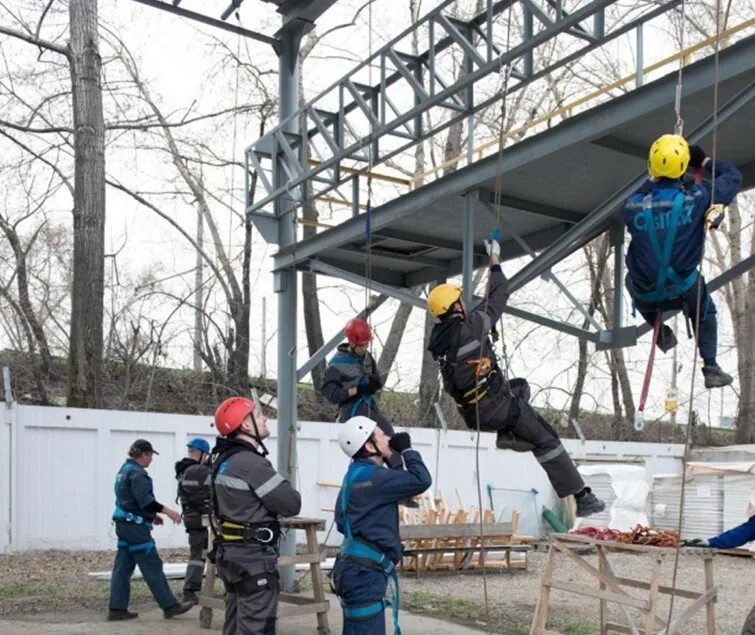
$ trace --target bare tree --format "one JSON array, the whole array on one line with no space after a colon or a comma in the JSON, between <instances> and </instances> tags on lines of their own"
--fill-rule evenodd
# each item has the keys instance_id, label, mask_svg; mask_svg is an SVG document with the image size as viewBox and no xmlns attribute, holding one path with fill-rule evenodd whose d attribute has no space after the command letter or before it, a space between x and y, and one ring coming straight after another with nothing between
<instances>
[{"instance_id":1,"label":"bare tree","mask_svg":"<svg viewBox=\"0 0 755 635\"><path fill-rule=\"evenodd\" d=\"M750 269L748 273L735 278L723 288L723 294L731 315L736 345L739 386L739 399L736 432L737 443L755 443L755 365L752 360L755 359L755 270ZM755 233L751 222L749 228L744 224L741 206L743 202L748 208L752 209L752 198L740 196L740 202L736 201L730 205L727 221L719 231L711 233L715 261L722 270L736 264L755 252ZM745 229L749 229L749 246L746 236Z\"/></svg>"},{"instance_id":2,"label":"bare tree","mask_svg":"<svg viewBox=\"0 0 755 635\"><path fill-rule=\"evenodd\" d=\"M74 224L73 285L71 297L70 344L68 366L68 406L97 407L101 401L102 352L103 342L102 312L103 306L105 198L104 121L103 114L98 25L98 6L96 0L69 0L69 42L66 47L41 39L38 35L49 5L43 11L36 29L18 30L0 26L0 32L37 46L42 51L50 51L64 56L68 63L71 83L74 157L73 214Z\"/></svg>"}]
</instances>

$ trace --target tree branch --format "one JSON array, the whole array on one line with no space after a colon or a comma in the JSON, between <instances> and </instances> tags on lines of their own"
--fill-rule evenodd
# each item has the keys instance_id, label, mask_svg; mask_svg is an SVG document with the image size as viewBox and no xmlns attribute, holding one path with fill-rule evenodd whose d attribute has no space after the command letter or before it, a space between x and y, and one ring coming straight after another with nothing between
<instances>
[{"instance_id":1,"label":"tree branch","mask_svg":"<svg viewBox=\"0 0 755 635\"><path fill-rule=\"evenodd\" d=\"M6 27L0 24L0 34L4 34L21 40L34 45L63 55L67 58L69 57L70 53L69 49L48 41Z\"/></svg>"}]
</instances>

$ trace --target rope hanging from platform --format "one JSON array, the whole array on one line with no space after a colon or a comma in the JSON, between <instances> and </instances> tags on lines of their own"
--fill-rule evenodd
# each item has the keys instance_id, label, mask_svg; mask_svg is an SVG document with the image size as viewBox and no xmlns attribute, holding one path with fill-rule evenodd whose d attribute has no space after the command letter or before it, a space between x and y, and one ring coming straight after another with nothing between
<instances>
[{"instance_id":1,"label":"rope hanging from platform","mask_svg":"<svg viewBox=\"0 0 755 635\"><path fill-rule=\"evenodd\" d=\"M373 153L374 141L374 121L370 117L369 128L369 142L367 147L368 157L367 188L367 200L365 216L365 236L366 240L365 249L365 300L364 305L367 312L365 318L370 326L372 326L371 311L369 311L370 303L372 276L372 233L371 222L372 200L372 186L374 159ZM373 95L373 80L372 69L373 41L372 2L368 2L368 82L370 89L370 104L374 104ZM373 348L374 336L370 341L370 348Z\"/></svg>"},{"instance_id":2,"label":"rope hanging from platform","mask_svg":"<svg viewBox=\"0 0 755 635\"><path fill-rule=\"evenodd\" d=\"M679 514L677 522L677 534L681 537L684 514L686 483L686 470L691 442L691 433L695 417L694 408L695 380L695 373L698 356L699 324L701 309L702 275L698 275L695 320L694 352L690 390L688 418L682 461L682 472L680 494ZM715 199L715 189L717 146L719 90L720 76L719 62L721 27L721 9L720 0L714 0L716 36L714 46L714 75L713 98L712 142L711 155L711 206ZM676 548L671 587L675 592L677 577L680 551L681 545ZM704 261L707 239L707 223L703 222L703 238L701 254L701 266ZM671 623L673 614L675 594L671 593L667 623ZM677 121L681 120L680 105L677 114ZM682 16L684 16L685 0L682 0ZM682 89L677 88L679 96ZM682 31L685 26L682 22Z\"/></svg>"},{"instance_id":3,"label":"rope hanging from platform","mask_svg":"<svg viewBox=\"0 0 755 635\"><path fill-rule=\"evenodd\" d=\"M500 100L500 122L498 134L498 141L496 179L493 203L496 207L497 213L497 225L500 226L501 214L499 205L503 183L503 152L505 144L506 116L506 101L508 94L509 81L513 68L513 59L505 67L501 64L499 71L500 75L503 79ZM475 403L476 426L475 445L475 472L479 515L480 545L484 545L484 520L480 471L480 450L481 428L479 407L480 403L478 399ZM480 552L485 612L485 623L488 628L490 621L490 613L485 549ZM503 363L503 381L508 382L508 361L501 318L501 328L498 338L501 344L501 359ZM510 50L512 16L510 9L508 19L505 51ZM484 351L485 337L481 337L478 359L482 358ZM487 314L488 300L488 294L486 289L484 307ZM473 135L473 128L470 122L468 134ZM491 280L488 274L487 288ZM492 333L496 333L494 324Z\"/></svg>"}]
</instances>

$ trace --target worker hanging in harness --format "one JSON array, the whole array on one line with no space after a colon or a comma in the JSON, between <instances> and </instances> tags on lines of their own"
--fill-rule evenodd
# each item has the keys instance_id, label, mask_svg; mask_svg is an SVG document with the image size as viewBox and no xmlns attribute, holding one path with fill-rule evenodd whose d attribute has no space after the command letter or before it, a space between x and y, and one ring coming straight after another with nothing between
<instances>
[{"instance_id":1,"label":"worker hanging in harness","mask_svg":"<svg viewBox=\"0 0 755 635\"><path fill-rule=\"evenodd\" d=\"M188 537L190 551L183 590L183 601L198 604L198 595L201 590L205 566L204 552L208 549L208 527L205 521L210 514L210 469L208 465L210 450L209 443L204 439L198 437L190 440L187 445L188 456L175 463L175 472L178 483L178 498L181 504L183 521Z\"/></svg>"},{"instance_id":2,"label":"worker hanging in harness","mask_svg":"<svg viewBox=\"0 0 755 635\"><path fill-rule=\"evenodd\" d=\"M373 337L372 330L367 322L358 318L348 320L344 330L347 341L338 345L337 352L329 362L321 390L322 394L339 408L337 421L344 422L357 415L365 416L375 421L388 437L394 434L393 424L379 411L375 398L376 393L383 387L383 381L374 358L367 348ZM399 455L394 453L389 460L389 466L393 469L403 469L403 464ZM410 498L400 503L405 506L415 508L419 505Z\"/></svg>"},{"instance_id":3,"label":"worker hanging in harness","mask_svg":"<svg viewBox=\"0 0 755 635\"><path fill-rule=\"evenodd\" d=\"M177 524L182 520L178 512L157 502L154 495L152 481L146 470L157 453L149 441L138 438L130 447L127 459L118 471L115 481L115 510L112 516L118 541L111 581L108 621L128 620L138 617L137 613L128 610L130 595L130 583L132 574L137 564L153 596L163 611L164 617L169 619L186 612L194 605L189 602L178 603L166 580L163 570L163 564L151 535L153 525L162 525L163 519L157 514L164 514Z\"/></svg>"},{"instance_id":4,"label":"worker hanging in harness","mask_svg":"<svg viewBox=\"0 0 755 635\"><path fill-rule=\"evenodd\" d=\"M728 162L718 159L714 163L698 145L690 148L683 136L666 134L656 140L650 148L648 163L649 179L627 201L622 212L622 219L632 237L626 256L627 273L626 284L636 309L650 325L654 324L659 312L681 309L697 333L699 353L703 360L703 372L706 388L723 387L732 383L732 377L723 371L717 363L717 331L716 308L707 290L704 279L698 280L706 228L716 227L721 223L723 207L731 203L741 186L742 176L738 169ZM688 166L712 173L715 166L715 185L703 182L686 187L683 181ZM655 344L665 353L678 343L673 330L665 324L659 330ZM701 295L699 305L699 330L696 322L699 287Z\"/></svg>"},{"instance_id":5,"label":"worker hanging in harness","mask_svg":"<svg viewBox=\"0 0 755 635\"><path fill-rule=\"evenodd\" d=\"M520 451L531 451L546 473L559 497L575 495L578 517L601 512L606 506L586 486L555 431L529 403L530 392L528 382L522 377L506 381L499 367L490 334L501 316L509 295L508 282L500 267L500 230L494 229L485 243L490 259L489 281L486 298L472 311L462 301L462 289L452 284L439 284L428 294L428 311L439 320L431 332L428 348L439 365L444 389L454 400L458 410L469 428L475 430L479 424L481 431L497 431L497 448Z\"/></svg>"},{"instance_id":6,"label":"worker hanging in harness","mask_svg":"<svg viewBox=\"0 0 755 635\"><path fill-rule=\"evenodd\" d=\"M352 459L336 501L335 518L338 531L345 536L331 574L333 590L338 595L343 611L343 635L384 635L386 631L384 610L390 603L393 611L394 635L401 635L398 623L399 602L398 579L395 567L401 561L403 549L399 536L398 501L421 494L430 487L432 479L419 453L411 448L409 433L401 432L389 437L375 421L363 416L357 416L348 420L339 431L339 445L346 455ZM406 470L385 469L392 455L398 455L406 465ZM389 578L394 586L389 603L385 599Z\"/></svg>"},{"instance_id":7,"label":"worker hanging in harness","mask_svg":"<svg viewBox=\"0 0 755 635\"><path fill-rule=\"evenodd\" d=\"M263 441L270 436L266 418L251 399L240 397L231 397L220 404L215 413L215 426L220 435L212 454L211 492L212 502L212 527L215 534L214 555L218 575L226 588L223 635L275 635L279 591L277 565L280 533L279 516L295 516L301 509L301 497L288 480L278 473L266 458L267 452Z\"/></svg>"}]
</instances>

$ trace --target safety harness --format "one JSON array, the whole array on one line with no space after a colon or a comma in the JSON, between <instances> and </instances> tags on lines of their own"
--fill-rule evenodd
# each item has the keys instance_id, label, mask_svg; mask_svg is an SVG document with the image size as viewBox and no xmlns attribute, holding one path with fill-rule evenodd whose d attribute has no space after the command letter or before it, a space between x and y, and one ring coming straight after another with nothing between
<instances>
[{"instance_id":1,"label":"safety harness","mask_svg":"<svg viewBox=\"0 0 755 635\"><path fill-rule=\"evenodd\" d=\"M434 355L440 369L442 379L447 392L461 409L469 408L487 396L489 388L489 382L498 371L497 361L494 357L482 357L466 358L472 353L480 353L480 341L475 339L460 347L459 342L461 327L461 321L451 335L449 346L445 353ZM473 367L473 383L463 388L457 388L454 377L461 364Z\"/></svg>"},{"instance_id":2,"label":"safety harness","mask_svg":"<svg viewBox=\"0 0 755 635\"><path fill-rule=\"evenodd\" d=\"M220 521L219 527L211 523L212 530L215 537L214 542L241 544L254 544L266 546L277 545L281 533L279 521L268 521L257 523L242 523L226 517L220 513L218 502L215 494L217 476L223 472L224 467L232 456L240 452L249 451L257 453L254 447L242 442L231 439L218 439L219 452L212 457L211 486L211 497L215 519Z\"/></svg>"},{"instance_id":3,"label":"safety harness","mask_svg":"<svg viewBox=\"0 0 755 635\"><path fill-rule=\"evenodd\" d=\"M659 303L682 295L692 287L697 280L698 274L697 268L685 276L681 276L671 265L672 253L681 215L684 209L685 194L680 189L673 193L671 209L667 219L665 241L661 248L655 225L656 218L653 213L653 193L648 193L643 200L643 214L645 218L645 226L653 253L658 265L656 280L653 288L647 291L635 291L633 295L639 301L652 304ZM660 200L656 201L656 206L670 199L662 190Z\"/></svg>"},{"instance_id":4,"label":"safety harness","mask_svg":"<svg viewBox=\"0 0 755 635\"><path fill-rule=\"evenodd\" d=\"M119 490L128 480L130 476L136 469L131 463L126 462L119 470L116 476L114 485L115 501L115 508L111 518L115 521L120 521L143 526L149 530L153 529L153 522L150 520L138 514L126 511L121 507ZM155 546L154 540L150 540L145 542L132 545L120 538L117 542L117 548L127 548L130 553L141 551L150 552Z\"/></svg>"},{"instance_id":5,"label":"safety harness","mask_svg":"<svg viewBox=\"0 0 755 635\"><path fill-rule=\"evenodd\" d=\"M344 478L341 491L341 503L343 514L344 539L339 552L340 556L372 568L379 568L392 580L393 588L390 602L384 598L373 603L356 605L346 602L339 597L345 618L357 620L369 618L382 612L388 606L392 606L394 635L401 635L401 630L399 624L399 582L397 573L394 563L383 553L353 536L349 519L349 506L351 491L355 483L369 479L377 467L366 465L351 466Z\"/></svg>"}]
</instances>

